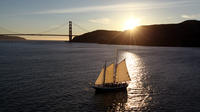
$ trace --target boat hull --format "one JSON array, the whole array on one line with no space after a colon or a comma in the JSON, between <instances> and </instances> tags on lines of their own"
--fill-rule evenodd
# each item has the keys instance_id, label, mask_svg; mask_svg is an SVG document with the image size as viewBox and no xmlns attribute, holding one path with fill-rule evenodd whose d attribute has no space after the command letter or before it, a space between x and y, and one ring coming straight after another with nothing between
<instances>
[{"instance_id":1,"label":"boat hull","mask_svg":"<svg viewBox=\"0 0 200 112\"><path fill-rule=\"evenodd\" d=\"M126 90L126 89L128 85L123 85L119 86L121 85L117 86L102 86L104 85L98 86L94 85L93 88L97 91L122 91Z\"/></svg>"}]
</instances>

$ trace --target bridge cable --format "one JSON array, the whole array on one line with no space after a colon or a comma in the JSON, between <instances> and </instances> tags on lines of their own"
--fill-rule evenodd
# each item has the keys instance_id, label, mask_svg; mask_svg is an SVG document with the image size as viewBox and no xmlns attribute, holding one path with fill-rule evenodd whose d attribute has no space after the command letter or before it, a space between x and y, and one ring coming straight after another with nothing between
<instances>
[{"instance_id":1,"label":"bridge cable","mask_svg":"<svg viewBox=\"0 0 200 112\"><path fill-rule=\"evenodd\" d=\"M9 32L7 33L12 33L21 34L23 34L15 31L9 30L6 28L0 26L0 30L3 30Z\"/></svg>"},{"instance_id":2,"label":"bridge cable","mask_svg":"<svg viewBox=\"0 0 200 112\"><path fill-rule=\"evenodd\" d=\"M38 34L39 34L51 32L59 29L66 25L66 23L62 24L56 27L45 30L46 31L38 32Z\"/></svg>"},{"instance_id":3,"label":"bridge cable","mask_svg":"<svg viewBox=\"0 0 200 112\"><path fill-rule=\"evenodd\" d=\"M88 32L88 30L75 23L72 24L74 25L83 31Z\"/></svg>"}]
</instances>

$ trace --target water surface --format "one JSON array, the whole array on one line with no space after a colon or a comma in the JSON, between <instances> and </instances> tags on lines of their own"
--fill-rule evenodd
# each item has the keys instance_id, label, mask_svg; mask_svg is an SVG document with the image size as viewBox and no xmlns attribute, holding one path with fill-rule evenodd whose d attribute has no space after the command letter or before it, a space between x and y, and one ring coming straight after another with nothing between
<instances>
[{"instance_id":1,"label":"water surface","mask_svg":"<svg viewBox=\"0 0 200 112\"><path fill-rule=\"evenodd\" d=\"M5 112L26 111L24 112L46 111L51 112L58 111L62 112L67 111L122 111L126 110L133 111L200 111L200 68L200 48L169 47L155 47L133 46L107 45L75 43L71 43L48 41L39 41L13 42L5 41L0 43L0 111ZM95 93L95 91L91 86L95 81L106 59L110 64L114 61L115 48L122 49L119 53L119 61L126 58L126 61L130 76L132 80L128 86L127 91L123 92L105 93L103 94Z\"/></svg>"}]
</instances>

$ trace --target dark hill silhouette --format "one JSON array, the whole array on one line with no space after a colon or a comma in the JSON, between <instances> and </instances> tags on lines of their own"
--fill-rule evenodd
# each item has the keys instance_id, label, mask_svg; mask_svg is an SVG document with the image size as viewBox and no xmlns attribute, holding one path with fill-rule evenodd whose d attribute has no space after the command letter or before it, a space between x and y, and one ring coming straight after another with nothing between
<instances>
[{"instance_id":1,"label":"dark hill silhouette","mask_svg":"<svg viewBox=\"0 0 200 112\"><path fill-rule=\"evenodd\" d=\"M13 36L12 36L0 35L0 40L27 40L21 37Z\"/></svg>"},{"instance_id":2,"label":"dark hill silhouette","mask_svg":"<svg viewBox=\"0 0 200 112\"><path fill-rule=\"evenodd\" d=\"M90 43L111 44L132 45L141 45L162 46L200 46L200 21L194 20L190 20L177 24L170 24L150 25L140 26L135 29L136 30L130 31L114 31L98 30L91 32L83 34L84 35L77 36L71 41L74 42L85 42Z\"/></svg>"}]
</instances>

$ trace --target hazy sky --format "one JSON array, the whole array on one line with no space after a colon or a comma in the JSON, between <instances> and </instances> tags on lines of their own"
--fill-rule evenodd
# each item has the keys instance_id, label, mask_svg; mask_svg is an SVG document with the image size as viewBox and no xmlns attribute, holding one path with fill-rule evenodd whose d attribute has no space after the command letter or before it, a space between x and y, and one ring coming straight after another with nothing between
<instances>
[{"instance_id":1,"label":"hazy sky","mask_svg":"<svg viewBox=\"0 0 200 112\"><path fill-rule=\"evenodd\" d=\"M122 30L124 22L131 17L135 18L140 20L140 24L144 25L149 24L153 24L174 23L183 21L189 19L200 19L200 0L145 0L70 0L8 0L0 0L0 33L7 33L6 29L17 32L24 33L46 33L45 31L53 28L58 29L49 33L67 34L68 32L67 27L69 19L71 20L85 29L81 29L74 25L73 32L74 33L78 34L98 29L117 30ZM64 27L58 27L62 25Z\"/></svg>"}]
</instances>

